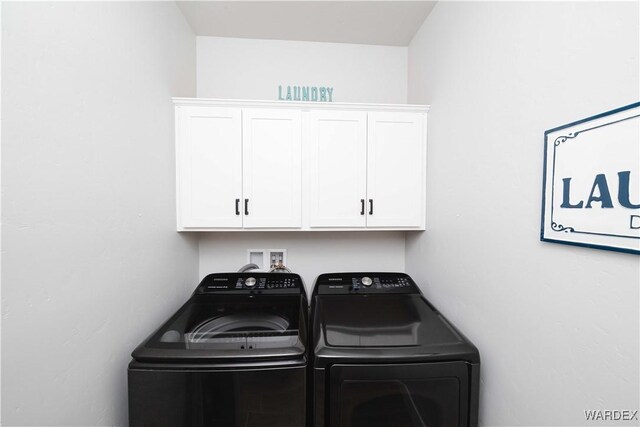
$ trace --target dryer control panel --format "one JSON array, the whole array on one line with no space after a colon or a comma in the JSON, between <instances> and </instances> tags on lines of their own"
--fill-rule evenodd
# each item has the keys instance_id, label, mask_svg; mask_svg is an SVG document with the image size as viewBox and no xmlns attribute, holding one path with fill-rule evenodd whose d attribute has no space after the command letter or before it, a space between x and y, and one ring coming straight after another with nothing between
<instances>
[{"instance_id":1,"label":"dryer control panel","mask_svg":"<svg viewBox=\"0 0 640 427\"><path fill-rule=\"evenodd\" d=\"M298 274L282 273L246 272L248 273L219 273L207 275L202 281L198 288L198 292L203 293L242 294L300 294L303 288L302 280Z\"/></svg>"},{"instance_id":2,"label":"dryer control panel","mask_svg":"<svg viewBox=\"0 0 640 427\"><path fill-rule=\"evenodd\" d=\"M350 273L324 274L318 277L314 292L321 295L336 294L412 294L420 292L415 283L409 276L403 273L378 273L364 272L362 273Z\"/></svg>"}]
</instances>

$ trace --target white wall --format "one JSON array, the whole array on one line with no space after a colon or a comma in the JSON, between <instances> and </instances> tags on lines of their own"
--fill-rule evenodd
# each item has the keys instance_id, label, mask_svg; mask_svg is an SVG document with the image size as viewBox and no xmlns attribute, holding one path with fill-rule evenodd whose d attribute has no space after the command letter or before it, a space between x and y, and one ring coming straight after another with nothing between
<instances>
[{"instance_id":1,"label":"white wall","mask_svg":"<svg viewBox=\"0 0 640 427\"><path fill-rule=\"evenodd\" d=\"M334 86L335 102L406 103L407 85L407 48L363 45L204 37L197 37L197 91L199 97L218 98L276 100L278 84L322 85ZM364 232L342 233L307 232L303 233L227 233L203 234L200 240L200 276L219 271L235 271L246 263L246 250L253 248L284 248L288 250L288 264L303 277L308 288L312 286L317 275L324 272L358 270L404 271L404 233Z\"/></svg>"},{"instance_id":2,"label":"white wall","mask_svg":"<svg viewBox=\"0 0 640 427\"><path fill-rule=\"evenodd\" d=\"M204 37L197 37L197 97L274 100L278 99L278 85L334 86L334 102L407 103L407 47L396 47L332 43Z\"/></svg>"},{"instance_id":3,"label":"white wall","mask_svg":"<svg viewBox=\"0 0 640 427\"><path fill-rule=\"evenodd\" d=\"M200 277L212 272L236 271L247 262L247 249L287 249L287 265L295 272L301 275L309 293L319 273L350 271L404 271L405 253L404 232L264 232L262 233L244 233L240 234L226 233L207 234L200 239Z\"/></svg>"},{"instance_id":4,"label":"white wall","mask_svg":"<svg viewBox=\"0 0 640 427\"><path fill-rule=\"evenodd\" d=\"M2 47L2 2L0 2L0 95L2 92L2 57L1 53ZM0 189L2 188L1 177L1 167L2 161L1 157L2 137L2 104L0 101ZM2 297L2 257L0 256L0 324L1 326L2 312L2 303L1 305ZM2 332L0 326L0 382L1 384L2 371L1 366L2 368ZM2 253L1 225L2 225L1 217L2 211L2 198L0 195L0 254ZM2 398L1 385L0 387L0 424L1 426L2 414Z\"/></svg>"},{"instance_id":5,"label":"white wall","mask_svg":"<svg viewBox=\"0 0 640 427\"><path fill-rule=\"evenodd\" d=\"M175 232L173 109L170 96L195 96L195 38L174 2L148 3L37 3L3 2L2 27L2 186L2 425L92 426L127 425L126 368L133 348L187 298L197 281L197 241Z\"/></svg>"},{"instance_id":6,"label":"white wall","mask_svg":"<svg viewBox=\"0 0 640 427\"><path fill-rule=\"evenodd\" d=\"M406 238L407 271L422 282L427 296L478 345L482 356L481 419L483 425L515 426L534 425L609 425L585 421L584 409L639 409L639 305L640 261L638 256L539 242L540 212L544 130L639 100L639 3L582 2L578 3L532 2L439 2L409 47L409 102L432 104L429 121L427 233Z\"/></svg>"}]
</instances>

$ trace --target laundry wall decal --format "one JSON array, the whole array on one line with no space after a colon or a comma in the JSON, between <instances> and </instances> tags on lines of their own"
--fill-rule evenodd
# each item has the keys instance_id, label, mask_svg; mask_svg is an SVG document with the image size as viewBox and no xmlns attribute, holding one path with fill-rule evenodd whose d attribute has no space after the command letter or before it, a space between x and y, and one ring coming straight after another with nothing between
<instances>
[{"instance_id":1,"label":"laundry wall decal","mask_svg":"<svg viewBox=\"0 0 640 427\"><path fill-rule=\"evenodd\" d=\"M286 85L288 86L278 85L278 100L285 101L297 101L320 102L333 102L333 96L334 88L326 86L312 86Z\"/></svg>"}]
</instances>

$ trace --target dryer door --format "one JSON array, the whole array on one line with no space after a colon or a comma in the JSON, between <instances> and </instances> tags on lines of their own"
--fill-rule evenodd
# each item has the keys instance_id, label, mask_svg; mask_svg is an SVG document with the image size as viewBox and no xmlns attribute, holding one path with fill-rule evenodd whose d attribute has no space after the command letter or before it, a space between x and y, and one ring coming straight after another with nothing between
<instances>
[{"instance_id":1,"label":"dryer door","mask_svg":"<svg viewBox=\"0 0 640 427\"><path fill-rule=\"evenodd\" d=\"M335 365L330 368L329 417L331 426L354 427L376 426L381 427L451 427L468 425L469 399L469 365L465 362L445 362L441 363L408 364Z\"/></svg>"}]
</instances>

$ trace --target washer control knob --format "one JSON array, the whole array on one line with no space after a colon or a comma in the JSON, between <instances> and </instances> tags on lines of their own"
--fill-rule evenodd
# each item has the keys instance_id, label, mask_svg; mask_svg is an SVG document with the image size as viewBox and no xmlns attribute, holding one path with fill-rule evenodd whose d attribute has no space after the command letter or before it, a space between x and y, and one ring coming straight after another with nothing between
<instances>
[{"instance_id":1,"label":"washer control knob","mask_svg":"<svg viewBox=\"0 0 640 427\"><path fill-rule=\"evenodd\" d=\"M362 285L366 287L368 287L372 285L372 279L368 277L363 277L361 280Z\"/></svg>"},{"instance_id":2,"label":"washer control knob","mask_svg":"<svg viewBox=\"0 0 640 427\"><path fill-rule=\"evenodd\" d=\"M245 285L250 288L254 287L256 284L256 279L252 277L250 277L245 280Z\"/></svg>"}]
</instances>

